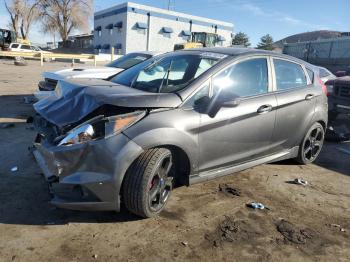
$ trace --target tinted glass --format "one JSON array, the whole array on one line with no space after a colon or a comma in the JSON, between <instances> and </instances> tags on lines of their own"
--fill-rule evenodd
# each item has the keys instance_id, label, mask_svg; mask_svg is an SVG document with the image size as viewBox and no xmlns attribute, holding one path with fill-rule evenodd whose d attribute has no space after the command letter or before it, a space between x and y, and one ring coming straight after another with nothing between
<instances>
[{"instance_id":1,"label":"tinted glass","mask_svg":"<svg viewBox=\"0 0 350 262\"><path fill-rule=\"evenodd\" d=\"M14 44L10 47L13 48L18 48L19 45L18 44Z\"/></svg>"},{"instance_id":2,"label":"tinted glass","mask_svg":"<svg viewBox=\"0 0 350 262\"><path fill-rule=\"evenodd\" d=\"M256 59L252 59L238 63L226 69L213 78L213 94L217 93L220 89L225 88L229 89L232 93L242 97L254 96L256 95L263 94L268 92L268 79L267 60L264 58L258 58Z\"/></svg>"},{"instance_id":3,"label":"tinted glass","mask_svg":"<svg viewBox=\"0 0 350 262\"><path fill-rule=\"evenodd\" d=\"M328 71L322 68L319 69L319 74L321 78L329 76L330 74Z\"/></svg>"},{"instance_id":4,"label":"tinted glass","mask_svg":"<svg viewBox=\"0 0 350 262\"><path fill-rule=\"evenodd\" d=\"M30 50L32 48L28 45L22 45L21 48L22 49Z\"/></svg>"},{"instance_id":5,"label":"tinted glass","mask_svg":"<svg viewBox=\"0 0 350 262\"><path fill-rule=\"evenodd\" d=\"M118 68L127 69L148 59L152 57L152 55L148 54L130 53L118 59L117 59L106 65L108 67L113 67Z\"/></svg>"},{"instance_id":6,"label":"tinted glass","mask_svg":"<svg viewBox=\"0 0 350 262\"><path fill-rule=\"evenodd\" d=\"M276 78L277 90L284 90L286 89L302 87L307 85L306 77L303 70L301 66L295 63L286 61L284 60L274 59L274 63Z\"/></svg>"}]
</instances>

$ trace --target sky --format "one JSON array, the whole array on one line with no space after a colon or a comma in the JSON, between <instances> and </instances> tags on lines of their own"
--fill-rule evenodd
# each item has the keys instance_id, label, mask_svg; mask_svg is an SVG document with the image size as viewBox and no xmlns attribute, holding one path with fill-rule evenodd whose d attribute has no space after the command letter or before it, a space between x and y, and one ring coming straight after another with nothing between
<instances>
[{"instance_id":1,"label":"sky","mask_svg":"<svg viewBox=\"0 0 350 262\"><path fill-rule=\"evenodd\" d=\"M242 31L248 35L253 46L259 42L260 37L268 33L272 36L275 41L294 34L309 31L325 29L325 30L350 31L350 0L335 0L331 1L321 0L244 0L172 0L173 6L172 10L224 21L234 23L234 33ZM30 37L31 42L41 43L48 41L52 41L53 37L42 33L40 29L40 23L34 25ZM95 12L126 1L117 0L95 0L94 4ZM168 0L135 0L131 2L162 8L167 8L168 4ZM0 27L6 27L9 19L3 4L4 0L0 0Z\"/></svg>"}]
</instances>

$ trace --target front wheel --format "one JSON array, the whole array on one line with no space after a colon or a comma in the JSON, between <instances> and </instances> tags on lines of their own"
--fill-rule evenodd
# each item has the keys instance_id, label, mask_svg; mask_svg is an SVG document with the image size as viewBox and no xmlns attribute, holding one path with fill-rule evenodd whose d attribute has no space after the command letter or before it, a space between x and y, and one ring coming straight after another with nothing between
<instances>
[{"instance_id":1,"label":"front wheel","mask_svg":"<svg viewBox=\"0 0 350 262\"><path fill-rule=\"evenodd\" d=\"M325 132L323 127L320 123L316 122L318 123L313 124L306 134L301 144L300 143L299 151L297 159L298 162L302 164L308 164L314 162L318 156L322 148L324 140Z\"/></svg>"},{"instance_id":2,"label":"front wheel","mask_svg":"<svg viewBox=\"0 0 350 262\"><path fill-rule=\"evenodd\" d=\"M165 148L155 148L146 151L139 156L132 165L127 172L123 184L122 195L125 205L129 211L143 217L152 217L160 213L164 208L169 198L173 185L173 173L174 167L172 154L170 150Z\"/></svg>"}]
</instances>

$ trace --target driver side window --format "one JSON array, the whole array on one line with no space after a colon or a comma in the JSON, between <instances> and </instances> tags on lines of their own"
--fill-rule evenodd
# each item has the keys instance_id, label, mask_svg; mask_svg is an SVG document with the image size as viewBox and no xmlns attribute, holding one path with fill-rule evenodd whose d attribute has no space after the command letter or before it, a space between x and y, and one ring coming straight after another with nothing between
<instances>
[{"instance_id":1,"label":"driver side window","mask_svg":"<svg viewBox=\"0 0 350 262\"><path fill-rule=\"evenodd\" d=\"M221 89L225 89L230 92L241 97L248 97L266 93L268 92L268 79L267 58L255 58L243 61L228 67L213 78L213 95L217 94Z\"/></svg>"}]
</instances>

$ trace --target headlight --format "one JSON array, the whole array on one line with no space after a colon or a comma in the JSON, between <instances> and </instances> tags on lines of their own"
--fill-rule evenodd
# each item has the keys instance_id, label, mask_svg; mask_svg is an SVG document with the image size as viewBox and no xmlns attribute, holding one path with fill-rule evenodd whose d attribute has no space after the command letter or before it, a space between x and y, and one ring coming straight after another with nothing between
<instances>
[{"instance_id":1,"label":"headlight","mask_svg":"<svg viewBox=\"0 0 350 262\"><path fill-rule=\"evenodd\" d=\"M95 133L93 126L89 124L85 124L87 125L80 126L75 129L74 129L63 139L61 141L58 145L58 146L65 145L69 145L81 143L88 141L92 139Z\"/></svg>"},{"instance_id":2,"label":"headlight","mask_svg":"<svg viewBox=\"0 0 350 262\"><path fill-rule=\"evenodd\" d=\"M333 85L326 85L327 90L329 94L333 93Z\"/></svg>"},{"instance_id":3,"label":"headlight","mask_svg":"<svg viewBox=\"0 0 350 262\"><path fill-rule=\"evenodd\" d=\"M115 116L109 117L105 124L105 136L107 137L118 133L124 130L137 122L142 118L144 117L145 113L144 111L136 111L138 112L134 112L122 115Z\"/></svg>"},{"instance_id":4,"label":"headlight","mask_svg":"<svg viewBox=\"0 0 350 262\"><path fill-rule=\"evenodd\" d=\"M145 111L138 111L130 113L116 116L107 117L106 118L102 115L95 117L71 130L58 144L58 146L65 145L70 145L82 143L89 141L93 139L105 137L109 137L118 133L119 133L132 125L141 119L145 115Z\"/></svg>"}]
</instances>

